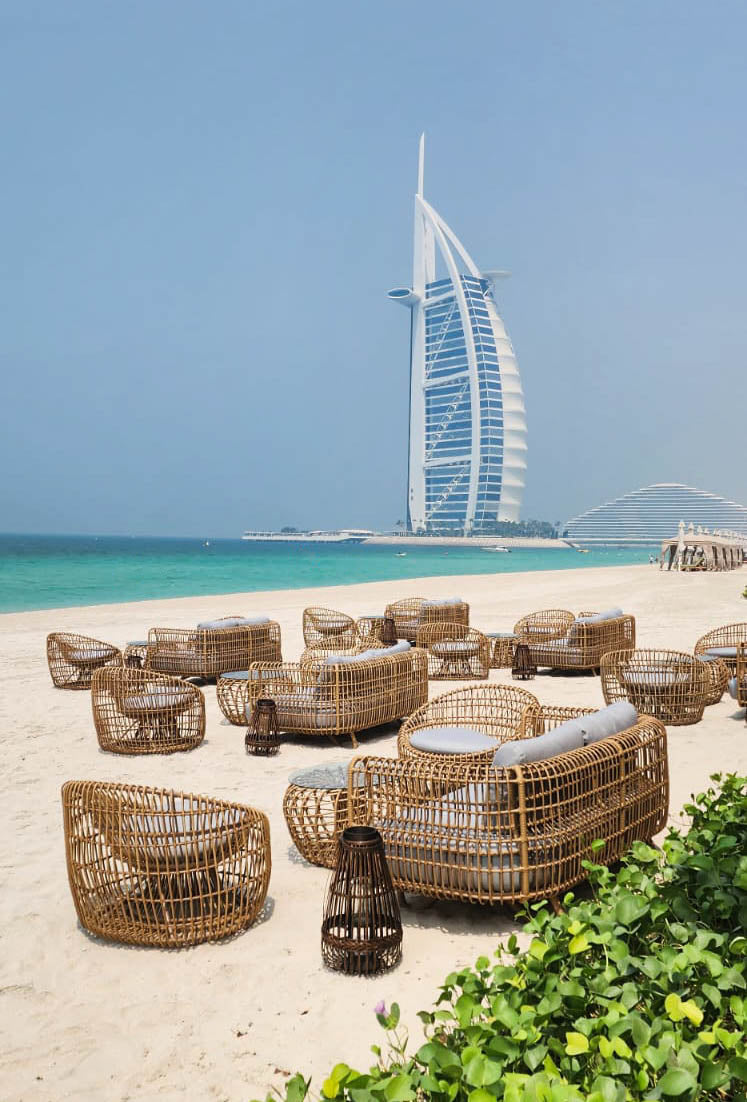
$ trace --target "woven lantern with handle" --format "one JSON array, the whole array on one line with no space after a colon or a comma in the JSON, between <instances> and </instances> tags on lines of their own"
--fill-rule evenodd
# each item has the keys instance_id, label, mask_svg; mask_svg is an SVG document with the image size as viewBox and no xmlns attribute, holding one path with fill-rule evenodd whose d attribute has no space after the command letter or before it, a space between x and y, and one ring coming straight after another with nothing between
<instances>
[{"instance_id":1,"label":"woven lantern with handle","mask_svg":"<svg viewBox=\"0 0 747 1102\"><path fill-rule=\"evenodd\" d=\"M352 826L343 831L338 842L337 866L329 885L324 907L321 938L323 960L331 969L354 975L372 975L389 969L400 961L402 950L402 927L399 906L386 860L382 838L376 829L366 826Z\"/></svg>"},{"instance_id":2,"label":"woven lantern with handle","mask_svg":"<svg viewBox=\"0 0 747 1102\"><path fill-rule=\"evenodd\" d=\"M259 698L254 707L245 738L245 746L247 751L259 755L271 755L277 753L280 747L280 741L276 705L274 700L265 698Z\"/></svg>"}]
</instances>

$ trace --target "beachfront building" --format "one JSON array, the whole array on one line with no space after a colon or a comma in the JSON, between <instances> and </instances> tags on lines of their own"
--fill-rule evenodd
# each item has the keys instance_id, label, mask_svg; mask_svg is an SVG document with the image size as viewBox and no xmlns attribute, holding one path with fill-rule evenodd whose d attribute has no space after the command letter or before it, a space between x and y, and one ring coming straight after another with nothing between
<instances>
[{"instance_id":1,"label":"beachfront building","mask_svg":"<svg viewBox=\"0 0 747 1102\"><path fill-rule=\"evenodd\" d=\"M408 307L411 313L410 362L410 419L408 479L408 526L410 531L455 534L490 534L497 521L518 521L526 470L526 423L522 388L514 352L493 297L493 279L506 273L480 271L452 230L424 198L424 139L421 135L417 194L415 200L413 287L392 289L388 297Z\"/></svg>"},{"instance_id":2,"label":"beachfront building","mask_svg":"<svg viewBox=\"0 0 747 1102\"><path fill-rule=\"evenodd\" d=\"M573 541L609 543L656 543L668 539L677 531L680 521L703 530L734 533L747 538L747 507L705 491L675 483L661 483L638 489L612 501L592 508L568 521L562 534Z\"/></svg>"}]
</instances>

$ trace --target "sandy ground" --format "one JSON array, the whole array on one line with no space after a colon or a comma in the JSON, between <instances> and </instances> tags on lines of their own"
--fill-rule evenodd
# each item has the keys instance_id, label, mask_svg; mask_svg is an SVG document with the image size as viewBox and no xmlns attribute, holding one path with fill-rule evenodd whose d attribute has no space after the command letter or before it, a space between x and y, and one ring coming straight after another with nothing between
<instances>
[{"instance_id":1,"label":"sandy ground","mask_svg":"<svg viewBox=\"0 0 747 1102\"><path fill-rule=\"evenodd\" d=\"M408 595L461 596L472 604L472 624L487 630L508 630L523 613L548 607L582 609L620 606L637 617L639 644L691 650L697 638L712 626L747 619L742 573L681 575L640 566L412 581L331 588L143 602L0 616L0 707L5 789L0 811L3 835L0 923L2 971L0 1011L0 1096L5 1100L250 1099L282 1084L285 1072L302 1069L316 1084L336 1061L368 1066L370 1044L383 1039L371 1009L379 999L398 1000L416 1042L420 1035L416 1011L429 1005L447 971L492 950L513 924L510 912L451 904L405 908L403 963L387 977L361 980L326 972L320 961L319 930L327 871L306 864L292 845L282 816L282 796L289 771L312 762L350 759L354 751L318 739L286 741L278 757L258 760L243 753L243 730L224 724L211 686L205 687L208 721L205 742L194 752L157 758L127 758L99 752L92 723L89 694L53 690L46 666L44 640L50 630L73 630L120 644L143 637L150 626L192 626L199 620L226 614L269 613L282 624L284 658L295 659L302 649L301 612L308 603L359 614L383 607L387 600ZM109 779L171 787L249 803L266 811L271 821L273 868L264 920L232 941L173 952L123 947L89 938L78 925L67 884L59 793L62 782L71 779ZM669 729L673 812L717 770L747 770L747 730L734 702L726 695L697 726ZM598 677L544 675L527 686L544 702L593 705L602 703ZM361 752L396 754L395 728L361 737ZM454 686L431 682L431 696ZM491 678L510 680L509 671L492 671Z\"/></svg>"}]
</instances>

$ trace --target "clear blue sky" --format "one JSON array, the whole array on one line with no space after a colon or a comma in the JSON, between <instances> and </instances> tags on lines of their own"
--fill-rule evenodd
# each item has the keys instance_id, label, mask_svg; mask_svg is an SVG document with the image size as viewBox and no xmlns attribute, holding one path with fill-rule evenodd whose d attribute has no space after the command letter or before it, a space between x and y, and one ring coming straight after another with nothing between
<instances>
[{"instance_id":1,"label":"clear blue sky","mask_svg":"<svg viewBox=\"0 0 747 1102\"><path fill-rule=\"evenodd\" d=\"M746 502L745 432L747 341L745 294L747 143L745 139L747 4L637 0L614 2L339 3L19 0L0 3L0 109L3 133L0 362L2 366L0 526L3 530L235 535L247 526L392 525L404 513L408 393L408 315L385 299L387 288L409 281L418 135L427 131L426 195L482 265L509 268L514 276L500 287L500 307L515 346L526 394L530 461L523 515L557 520L649 482L677 479Z\"/></svg>"}]
</instances>

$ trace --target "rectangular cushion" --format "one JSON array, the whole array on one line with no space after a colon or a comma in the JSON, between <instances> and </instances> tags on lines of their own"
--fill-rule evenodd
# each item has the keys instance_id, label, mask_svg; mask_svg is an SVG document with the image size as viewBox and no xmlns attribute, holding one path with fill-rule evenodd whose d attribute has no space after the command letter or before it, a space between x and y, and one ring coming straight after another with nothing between
<instances>
[{"instance_id":1,"label":"rectangular cushion","mask_svg":"<svg viewBox=\"0 0 747 1102\"><path fill-rule=\"evenodd\" d=\"M509 767L542 761L584 746L584 739L582 723L582 716L565 722L552 730L542 735L531 738L510 740L500 746L493 758L493 765L498 768Z\"/></svg>"},{"instance_id":2,"label":"rectangular cushion","mask_svg":"<svg viewBox=\"0 0 747 1102\"><path fill-rule=\"evenodd\" d=\"M612 735L616 734L628 729L636 724L638 720L638 714L636 708L627 701L618 701L590 715L579 717L578 722L581 727L585 745L590 745Z\"/></svg>"}]
</instances>

